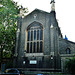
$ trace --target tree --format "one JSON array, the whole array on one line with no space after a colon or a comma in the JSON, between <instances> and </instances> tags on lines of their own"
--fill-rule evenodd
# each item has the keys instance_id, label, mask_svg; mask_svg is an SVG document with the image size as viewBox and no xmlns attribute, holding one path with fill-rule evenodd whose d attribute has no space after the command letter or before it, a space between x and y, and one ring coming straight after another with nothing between
<instances>
[{"instance_id":1,"label":"tree","mask_svg":"<svg viewBox=\"0 0 75 75\"><path fill-rule=\"evenodd\" d=\"M15 46L16 32L17 28L17 20L19 16L20 11L20 7L16 4L18 3L16 3L12 0L0 0L0 53L1 57L0 55L0 61L2 61L2 58L10 58L12 56L15 49L14 50ZM24 10L26 9L28 8L24 8ZM21 7L23 8L22 5ZM25 12L26 14L26 11Z\"/></svg>"},{"instance_id":2,"label":"tree","mask_svg":"<svg viewBox=\"0 0 75 75\"><path fill-rule=\"evenodd\" d=\"M69 58L68 61L65 62L65 66L66 72L70 73L75 74L75 57L71 58L73 59Z\"/></svg>"},{"instance_id":3,"label":"tree","mask_svg":"<svg viewBox=\"0 0 75 75\"><path fill-rule=\"evenodd\" d=\"M16 4L10 0L0 0L1 5L2 5L4 6L0 7L0 16L1 14L0 21L0 50L4 50L2 51L5 52L8 54L8 53L13 54L11 52L13 49L15 45L16 29L17 26L16 25L17 17L18 19L19 10ZM5 55L4 57L6 57Z\"/></svg>"}]
</instances>

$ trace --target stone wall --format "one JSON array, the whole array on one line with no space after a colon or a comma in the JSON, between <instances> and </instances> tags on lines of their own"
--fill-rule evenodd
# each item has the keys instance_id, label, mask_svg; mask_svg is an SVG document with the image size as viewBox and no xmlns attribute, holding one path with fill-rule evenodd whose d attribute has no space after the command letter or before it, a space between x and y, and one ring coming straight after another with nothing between
<instances>
[{"instance_id":1,"label":"stone wall","mask_svg":"<svg viewBox=\"0 0 75 75\"><path fill-rule=\"evenodd\" d=\"M75 43L65 39L59 39L59 53L62 54L66 54L66 50L68 47L71 51L71 54L75 54Z\"/></svg>"}]
</instances>

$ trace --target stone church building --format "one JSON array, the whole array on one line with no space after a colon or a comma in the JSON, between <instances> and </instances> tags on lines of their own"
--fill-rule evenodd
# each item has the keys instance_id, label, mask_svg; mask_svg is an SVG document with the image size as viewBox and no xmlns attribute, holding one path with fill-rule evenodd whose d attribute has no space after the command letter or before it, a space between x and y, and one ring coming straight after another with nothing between
<instances>
[{"instance_id":1,"label":"stone church building","mask_svg":"<svg viewBox=\"0 0 75 75\"><path fill-rule=\"evenodd\" d=\"M20 17L18 20L17 25L16 47L14 57L15 55L14 62L14 66L19 68L23 68L31 70L41 70L58 71L64 71L64 66L66 58L70 58L74 56L75 52L75 43L70 41L63 38L60 28L58 25L57 18L56 20L55 4L54 0L51 0L51 9L50 13L37 9L36 9L29 14L23 18Z\"/></svg>"}]
</instances>

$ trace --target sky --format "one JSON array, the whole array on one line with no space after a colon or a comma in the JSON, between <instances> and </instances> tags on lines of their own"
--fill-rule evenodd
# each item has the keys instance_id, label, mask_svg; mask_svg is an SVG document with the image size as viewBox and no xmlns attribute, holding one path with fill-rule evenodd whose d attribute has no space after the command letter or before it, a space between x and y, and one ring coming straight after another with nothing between
<instances>
[{"instance_id":1,"label":"sky","mask_svg":"<svg viewBox=\"0 0 75 75\"><path fill-rule=\"evenodd\" d=\"M55 0L55 5L56 17L58 21L59 26L61 30L61 32L64 38L65 38L65 34L66 35L69 41L75 42L75 0ZM38 9L43 10L47 12L50 12L51 11L51 7L50 2L52 0L15 0L13 1L18 2L18 5L21 5L26 8L27 6L29 13L32 11L37 8Z\"/></svg>"}]
</instances>

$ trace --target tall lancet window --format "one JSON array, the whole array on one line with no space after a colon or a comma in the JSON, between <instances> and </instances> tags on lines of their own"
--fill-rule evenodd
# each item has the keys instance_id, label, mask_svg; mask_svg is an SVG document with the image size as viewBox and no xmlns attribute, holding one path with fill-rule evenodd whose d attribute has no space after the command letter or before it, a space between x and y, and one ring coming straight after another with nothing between
<instances>
[{"instance_id":1,"label":"tall lancet window","mask_svg":"<svg viewBox=\"0 0 75 75\"><path fill-rule=\"evenodd\" d=\"M28 26L27 31L27 48L26 46L27 53L42 53L43 51L43 40L44 42L43 35L43 27L40 23L36 22L34 22Z\"/></svg>"}]
</instances>

